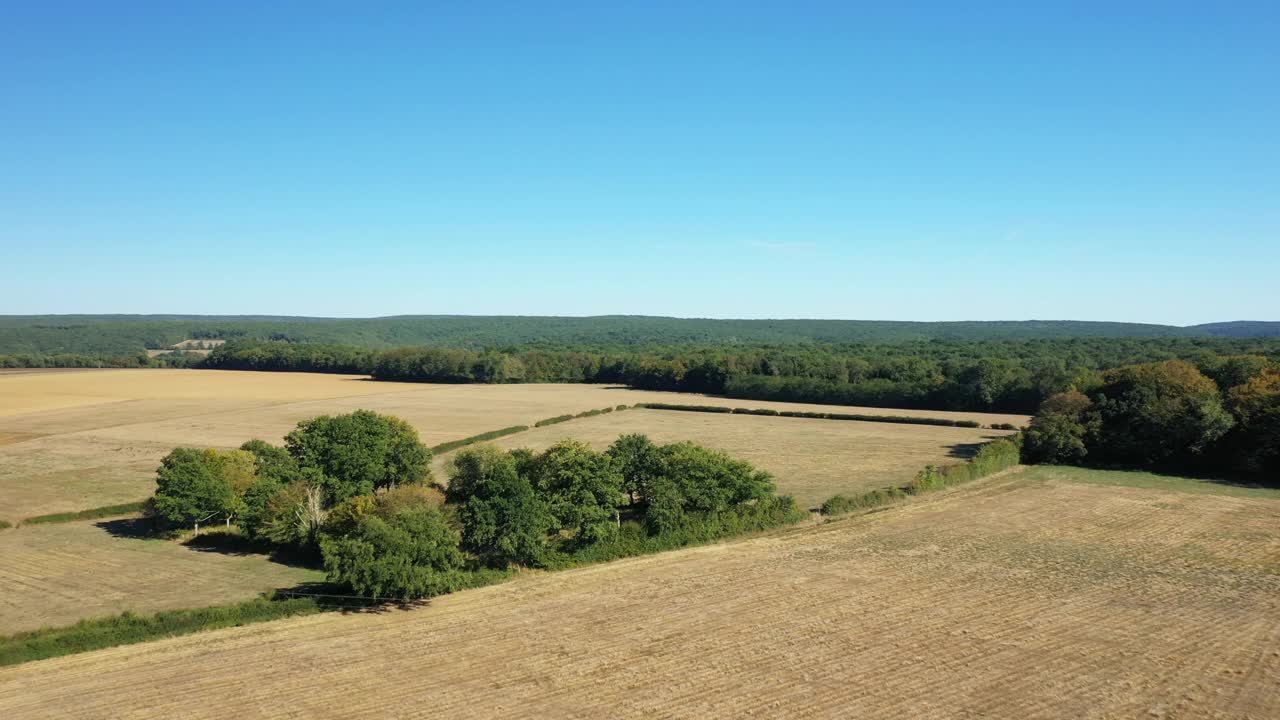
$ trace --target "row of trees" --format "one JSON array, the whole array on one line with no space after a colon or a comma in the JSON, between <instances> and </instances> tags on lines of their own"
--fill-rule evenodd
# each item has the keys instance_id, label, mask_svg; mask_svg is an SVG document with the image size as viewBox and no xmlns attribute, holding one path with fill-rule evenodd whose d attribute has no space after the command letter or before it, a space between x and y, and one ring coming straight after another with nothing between
<instances>
[{"instance_id":1,"label":"row of trees","mask_svg":"<svg viewBox=\"0 0 1280 720\"><path fill-rule=\"evenodd\" d=\"M444 497L429 485L431 456L410 426L395 418L359 410L353 414L307 420L286 437L283 449L256 439L233 451L175 449L161 462L150 512L165 522L181 526L218 521L237 524L251 538L320 554L330 579L365 597L424 597L467 586L480 573L511 566L553 567L573 562L580 553L630 553L628 543L680 543L792 520L799 514L790 498L775 497L771 476L725 454L686 442L658 446L642 435L625 435L602 453L579 441L565 440L539 453L482 445L460 451L451 461Z\"/></svg>"},{"instance_id":2,"label":"row of trees","mask_svg":"<svg viewBox=\"0 0 1280 720\"><path fill-rule=\"evenodd\" d=\"M1149 338L1145 339L1090 339L981 342L943 341L887 344L862 344L767 347L676 347L645 350L603 351L570 348L481 350L418 348L372 351L345 346L234 341L213 352L203 365L210 368L368 373L381 380L458 383L563 382L619 383L643 389L720 394L749 399L927 409L1017 412L1033 413L1046 398L1069 389L1096 386L1106 370L1130 364L1184 359L1215 380L1229 381L1242 365L1280 359L1280 339Z\"/></svg>"},{"instance_id":3,"label":"row of trees","mask_svg":"<svg viewBox=\"0 0 1280 720\"><path fill-rule=\"evenodd\" d=\"M1263 357L1243 356L1224 359L1211 377L1189 362L1175 360L1121 367L1101 373L1098 383L1052 395L1042 405L1026 434L1025 452L1028 461L1061 464L1083 464L1253 476L1274 483L1280 476L1280 368Z\"/></svg>"}]
</instances>

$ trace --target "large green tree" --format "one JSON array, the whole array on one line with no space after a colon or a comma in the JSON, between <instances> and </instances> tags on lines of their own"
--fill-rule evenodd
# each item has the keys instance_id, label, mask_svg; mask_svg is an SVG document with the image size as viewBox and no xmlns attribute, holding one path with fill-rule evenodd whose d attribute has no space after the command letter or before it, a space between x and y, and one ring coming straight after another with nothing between
<instances>
[{"instance_id":1,"label":"large green tree","mask_svg":"<svg viewBox=\"0 0 1280 720\"><path fill-rule=\"evenodd\" d=\"M326 537L321 544L325 568L330 581L349 588L358 595L374 598L415 599L446 593L455 588L464 559L459 547L459 534L451 528L437 509L425 503L402 508L387 518L371 515L364 516L350 533L340 537Z\"/></svg>"},{"instance_id":2,"label":"large green tree","mask_svg":"<svg viewBox=\"0 0 1280 720\"><path fill-rule=\"evenodd\" d=\"M419 441L417 431L403 420L365 410L358 410L349 414L337 416L321 416L301 423L285 439L287 449L301 467L319 470L319 482L325 491L326 505L333 505L354 495L371 494L377 489L391 487L397 484L419 482L430 478L431 451Z\"/></svg>"},{"instance_id":3,"label":"large green tree","mask_svg":"<svg viewBox=\"0 0 1280 720\"><path fill-rule=\"evenodd\" d=\"M482 446L460 452L453 465L455 474L450 477L450 487L465 486L467 490L458 512L462 528L463 547L493 564L502 566L511 563L533 566L541 563L547 547L547 535L556 523L545 503L535 490L528 477L520 476L514 457L492 446Z\"/></svg>"},{"instance_id":4,"label":"large green tree","mask_svg":"<svg viewBox=\"0 0 1280 720\"><path fill-rule=\"evenodd\" d=\"M621 475L610 457L593 450L583 442L575 440L562 440L549 448L539 456L533 466L535 486L547 500L551 513L560 527L573 532L580 543L589 544L612 538L616 532L617 509L623 500Z\"/></svg>"},{"instance_id":5,"label":"large green tree","mask_svg":"<svg viewBox=\"0 0 1280 720\"><path fill-rule=\"evenodd\" d=\"M1090 456L1102 462L1149 467L1167 467L1189 462L1227 432L1233 424L1232 418L1223 406L1216 384L1189 363L1177 360L1123 367L1103 373L1102 384L1093 395L1094 406L1085 414L1098 422L1096 433L1090 445Z\"/></svg>"},{"instance_id":6,"label":"large green tree","mask_svg":"<svg viewBox=\"0 0 1280 720\"><path fill-rule=\"evenodd\" d=\"M231 473L225 472L227 465L222 462L219 451L188 448L177 448L163 458L157 472L157 488L151 503L151 510L155 515L172 524L186 526L201 522L232 517L241 509L241 503L233 483Z\"/></svg>"}]
</instances>

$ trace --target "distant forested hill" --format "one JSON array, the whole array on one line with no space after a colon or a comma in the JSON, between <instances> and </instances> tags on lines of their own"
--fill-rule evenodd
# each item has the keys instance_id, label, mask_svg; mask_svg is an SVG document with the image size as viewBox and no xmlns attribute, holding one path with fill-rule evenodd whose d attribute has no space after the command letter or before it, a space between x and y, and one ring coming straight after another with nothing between
<instances>
[{"instance_id":1,"label":"distant forested hill","mask_svg":"<svg viewBox=\"0 0 1280 720\"><path fill-rule=\"evenodd\" d=\"M1228 323L1187 328L1147 324L1065 321L908 322L841 320L743 320L689 319L641 316L554 317L520 316L403 316L362 319L257 316L105 315L53 315L45 316L0 316L0 354L29 353L80 353L125 354L166 347L186 339L252 339L339 344L371 349L413 346L468 348L535 347L629 348L680 345L783 345L820 343L900 342L930 340L1009 340L1117 337L1135 338L1219 335L1238 337L1280 334L1280 323Z\"/></svg>"},{"instance_id":2,"label":"distant forested hill","mask_svg":"<svg viewBox=\"0 0 1280 720\"><path fill-rule=\"evenodd\" d=\"M1280 322L1268 321L1234 321L1232 322L1212 323L1193 326L1189 329L1210 335L1222 337L1280 337Z\"/></svg>"}]
</instances>

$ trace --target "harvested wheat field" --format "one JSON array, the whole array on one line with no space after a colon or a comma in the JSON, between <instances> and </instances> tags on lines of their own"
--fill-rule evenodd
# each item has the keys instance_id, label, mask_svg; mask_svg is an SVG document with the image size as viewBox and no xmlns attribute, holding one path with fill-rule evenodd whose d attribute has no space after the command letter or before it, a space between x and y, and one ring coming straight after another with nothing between
<instances>
[{"instance_id":1,"label":"harvested wheat field","mask_svg":"<svg viewBox=\"0 0 1280 720\"><path fill-rule=\"evenodd\" d=\"M659 444L687 440L727 452L773 474L779 493L793 496L802 508L814 508L835 494L847 494L908 483L924 465L958 463L971 456L979 446L1010 432L968 428L642 409L635 409L564 422L497 439L494 443L503 448L527 447L539 451L564 438L576 438L602 450L624 433L644 433ZM449 453L436 459L435 476L446 477Z\"/></svg>"},{"instance_id":2,"label":"harvested wheat field","mask_svg":"<svg viewBox=\"0 0 1280 720\"><path fill-rule=\"evenodd\" d=\"M1074 483L1035 470L995 477L869 515L752 539L550 574L532 574L505 584L439 598L425 608L376 614L311 616L0 668L0 716L8 718L279 717L856 717L861 718L1278 717L1280 707L1280 494L1244 497Z\"/></svg>"},{"instance_id":3,"label":"harvested wheat field","mask_svg":"<svg viewBox=\"0 0 1280 720\"><path fill-rule=\"evenodd\" d=\"M619 389L596 385L440 385L367 381L363 377L320 374L148 369L0 374L0 520L13 521L40 514L71 511L143 499L153 491L153 472L161 457L175 446L235 447L254 436L277 443L297 422L314 416L364 409L400 416L412 423L430 445L558 415L639 402L672 402L840 411L838 406L793 405ZM1025 423L1025 416L845 408L846 411L978 419L985 424L1005 422Z\"/></svg>"},{"instance_id":4,"label":"harvested wheat field","mask_svg":"<svg viewBox=\"0 0 1280 720\"><path fill-rule=\"evenodd\" d=\"M241 555L189 548L175 541L130 537L133 528L130 520L108 520L27 526L0 533L0 635L35 629L44 626L64 626L86 618L116 614L128 610L140 612L207 606L250 599L262 592L324 579L321 571L275 563L262 555Z\"/></svg>"}]
</instances>

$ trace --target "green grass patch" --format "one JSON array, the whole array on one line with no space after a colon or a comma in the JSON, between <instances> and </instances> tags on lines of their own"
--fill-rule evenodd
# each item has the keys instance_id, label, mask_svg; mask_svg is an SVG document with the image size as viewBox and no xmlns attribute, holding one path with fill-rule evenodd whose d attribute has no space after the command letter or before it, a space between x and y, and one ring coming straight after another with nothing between
<instances>
[{"instance_id":1,"label":"green grass patch","mask_svg":"<svg viewBox=\"0 0 1280 720\"><path fill-rule=\"evenodd\" d=\"M1026 479L1044 481L1053 480L1097 485L1131 487L1182 492L1188 493L1280 499L1280 487L1267 487L1207 479L1200 479L1138 471L1109 470L1063 466L1039 465L1028 469L1023 475Z\"/></svg>"},{"instance_id":2,"label":"green grass patch","mask_svg":"<svg viewBox=\"0 0 1280 720\"><path fill-rule=\"evenodd\" d=\"M41 629L0 638L0 666L12 665L42 659L209 630L250 624L299 615L315 614L325 609L313 598L270 599L265 597L235 604L183 610L166 611L143 615L127 612L116 616L84 620L71 626Z\"/></svg>"},{"instance_id":3,"label":"green grass patch","mask_svg":"<svg viewBox=\"0 0 1280 720\"><path fill-rule=\"evenodd\" d=\"M0 529L8 529L14 526L8 521L0 520Z\"/></svg>"},{"instance_id":4,"label":"green grass patch","mask_svg":"<svg viewBox=\"0 0 1280 720\"><path fill-rule=\"evenodd\" d=\"M76 512L56 513L37 516L22 520L20 525L28 525L58 523L123 516L140 512L145 508L147 500L100 507Z\"/></svg>"}]
</instances>

